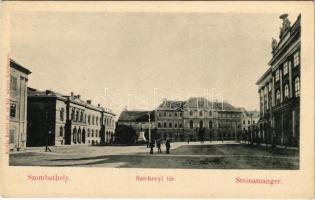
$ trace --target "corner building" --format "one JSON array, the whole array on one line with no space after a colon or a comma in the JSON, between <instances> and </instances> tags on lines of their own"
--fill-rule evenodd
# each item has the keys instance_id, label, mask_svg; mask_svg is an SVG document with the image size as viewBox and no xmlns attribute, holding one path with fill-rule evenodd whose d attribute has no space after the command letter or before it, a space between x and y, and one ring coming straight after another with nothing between
<instances>
[{"instance_id":1,"label":"corner building","mask_svg":"<svg viewBox=\"0 0 315 200\"><path fill-rule=\"evenodd\" d=\"M300 60L301 52L301 15L299 15L296 21L291 25L287 14L284 14L279 17L283 20L280 30L279 41L272 39L272 57L268 64L268 69L259 79L256 83L259 87L260 110L259 131L263 142L274 145L279 144L289 146L299 146L300 128L300 74L301 64Z\"/></svg>"}]
</instances>

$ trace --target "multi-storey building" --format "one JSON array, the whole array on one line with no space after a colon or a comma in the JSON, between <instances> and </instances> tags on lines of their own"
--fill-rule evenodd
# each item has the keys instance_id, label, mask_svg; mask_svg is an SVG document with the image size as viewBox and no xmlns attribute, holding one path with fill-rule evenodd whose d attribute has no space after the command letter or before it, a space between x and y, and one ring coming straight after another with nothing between
<instances>
[{"instance_id":1,"label":"multi-storey building","mask_svg":"<svg viewBox=\"0 0 315 200\"><path fill-rule=\"evenodd\" d=\"M44 91L40 91L30 88L28 89L28 118L29 116L28 125L28 146L59 145L82 144L95 145L108 143L113 140L114 132L114 114L110 111L100 106L101 105L95 106L91 104L91 100L83 101L79 95L75 95L72 93L68 96L49 90Z\"/></svg>"},{"instance_id":2,"label":"multi-storey building","mask_svg":"<svg viewBox=\"0 0 315 200\"><path fill-rule=\"evenodd\" d=\"M242 117L241 119L242 123L241 128L242 126L242 131L250 131L251 128L257 126L258 122L260 118L259 111L255 110L251 111L248 111L243 108L242 109Z\"/></svg>"},{"instance_id":3,"label":"multi-storey building","mask_svg":"<svg viewBox=\"0 0 315 200\"><path fill-rule=\"evenodd\" d=\"M158 136L162 139L168 139L172 141L195 140L199 140L201 136L205 139L214 140L223 139L228 140L233 139L237 139L241 129L241 110L234 107L226 102L211 102L205 98L201 97L193 97L185 101L170 101L166 100L155 110L156 118L156 123Z\"/></svg>"},{"instance_id":4,"label":"multi-storey building","mask_svg":"<svg viewBox=\"0 0 315 200\"><path fill-rule=\"evenodd\" d=\"M291 25L287 14L284 14L279 17L283 20L282 26L280 30L279 41L275 39L272 40L272 57L268 64L269 65L267 70L259 79L256 83L259 87L260 109L259 131L264 142L268 143L298 146L299 142L299 129L300 107L300 57L301 35L301 15L299 15L296 21Z\"/></svg>"},{"instance_id":5,"label":"multi-storey building","mask_svg":"<svg viewBox=\"0 0 315 200\"><path fill-rule=\"evenodd\" d=\"M10 62L10 97L9 95L10 102L9 125L9 146L10 150L18 150L26 148L27 134L26 130L27 120L27 88L28 76L31 72L27 69L22 66L11 59Z\"/></svg>"}]
</instances>

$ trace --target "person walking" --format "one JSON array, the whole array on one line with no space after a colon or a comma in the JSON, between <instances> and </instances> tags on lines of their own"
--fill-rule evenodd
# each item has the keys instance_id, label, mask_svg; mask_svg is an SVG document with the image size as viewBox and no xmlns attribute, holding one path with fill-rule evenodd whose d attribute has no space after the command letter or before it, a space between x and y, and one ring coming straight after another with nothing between
<instances>
[{"instance_id":1,"label":"person walking","mask_svg":"<svg viewBox=\"0 0 315 200\"><path fill-rule=\"evenodd\" d=\"M161 143L159 139L157 142L158 153L159 153L163 152L161 150Z\"/></svg>"},{"instance_id":2,"label":"person walking","mask_svg":"<svg viewBox=\"0 0 315 200\"><path fill-rule=\"evenodd\" d=\"M170 152L170 146L171 148L169 140L167 140L165 145L166 147L166 153L169 154Z\"/></svg>"},{"instance_id":3,"label":"person walking","mask_svg":"<svg viewBox=\"0 0 315 200\"><path fill-rule=\"evenodd\" d=\"M154 142L150 142L150 154L153 154Z\"/></svg>"}]
</instances>

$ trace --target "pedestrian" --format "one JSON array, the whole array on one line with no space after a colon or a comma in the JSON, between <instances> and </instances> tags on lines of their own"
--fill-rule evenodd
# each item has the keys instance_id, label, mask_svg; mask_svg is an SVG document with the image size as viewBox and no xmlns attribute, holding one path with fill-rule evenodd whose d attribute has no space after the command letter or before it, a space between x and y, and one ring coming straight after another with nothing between
<instances>
[{"instance_id":1,"label":"pedestrian","mask_svg":"<svg viewBox=\"0 0 315 200\"><path fill-rule=\"evenodd\" d=\"M169 140L167 140L165 145L166 147L166 153L169 154L170 152L170 146L171 148Z\"/></svg>"},{"instance_id":2,"label":"pedestrian","mask_svg":"<svg viewBox=\"0 0 315 200\"><path fill-rule=\"evenodd\" d=\"M158 153L161 153L161 143L159 139L157 142Z\"/></svg>"},{"instance_id":3,"label":"pedestrian","mask_svg":"<svg viewBox=\"0 0 315 200\"><path fill-rule=\"evenodd\" d=\"M189 144L190 140L188 137L187 143Z\"/></svg>"},{"instance_id":4,"label":"pedestrian","mask_svg":"<svg viewBox=\"0 0 315 200\"><path fill-rule=\"evenodd\" d=\"M154 143L152 142L150 142L150 154L153 154Z\"/></svg>"}]
</instances>

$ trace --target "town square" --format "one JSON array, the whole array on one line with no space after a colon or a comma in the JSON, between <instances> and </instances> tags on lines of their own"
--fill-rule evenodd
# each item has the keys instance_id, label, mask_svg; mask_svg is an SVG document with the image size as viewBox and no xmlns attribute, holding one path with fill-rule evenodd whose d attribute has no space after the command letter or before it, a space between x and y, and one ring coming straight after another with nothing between
<instances>
[{"instance_id":1,"label":"town square","mask_svg":"<svg viewBox=\"0 0 315 200\"><path fill-rule=\"evenodd\" d=\"M244 15L202 14L151 13L147 14L96 13L88 15L80 13L61 13L55 15L36 13L16 13L12 18L12 54L8 57L10 71L9 128L8 132L9 166L73 167L144 168L179 169L245 169L300 170L300 78L301 14L297 13L291 15L286 13L259 15L251 14ZM55 23L58 18L65 19L63 23ZM22 29L25 35L18 34Z\"/></svg>"}]
</instances>

